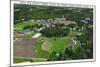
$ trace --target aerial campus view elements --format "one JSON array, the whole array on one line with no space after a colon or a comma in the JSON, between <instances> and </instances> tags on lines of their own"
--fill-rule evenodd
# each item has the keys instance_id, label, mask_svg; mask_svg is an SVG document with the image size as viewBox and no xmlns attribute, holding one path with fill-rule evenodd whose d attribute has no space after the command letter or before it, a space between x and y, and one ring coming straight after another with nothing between
<instances>
[{"instance_id":1,"label":"aerial campus view elements","mask_svg":"<svg viewBox=\"0 0 100 67\"><path fill-rule=\"evenodd\" d=\"M18 4L14 4L14 14L13 33L13 62L16 63L22 63L27 62L31 63L38 62L59 61L70 60L91 59L93 59L93 8L69 7L62 7L50 6L34 5Z\"/></svg>"}]
</instances>

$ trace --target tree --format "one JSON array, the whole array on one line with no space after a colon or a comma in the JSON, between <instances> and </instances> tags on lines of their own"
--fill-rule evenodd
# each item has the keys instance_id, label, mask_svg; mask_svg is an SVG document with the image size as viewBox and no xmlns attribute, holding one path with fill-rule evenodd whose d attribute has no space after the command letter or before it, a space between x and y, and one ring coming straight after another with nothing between
<instances>
[{"instance_id":1,"label":"tree","mask_svg":"<svg viewBox=\"0 0 100 67\"><path fill-rule=\"evenodd\" d=\"M65 51L65 55L67 55L67 58L71 58L72 54L73 56L72 48L67 47Z\"/></svg>"},{"instance_id":2,"label":"tree","mask_svg":"<svg viewBox=\"0 0 100 67\"><path fill-rule=\"evenodd\" d=\"M67 55L66 55L60 51L58 52L53 52L49 55L49 59L47 60L51 61L55 61L62 60L66 60Z\"/></svg>"},{"instance_id":3,"label":"tree","mask_svg":"<svg viewBox=\"0 0 100 67\"><path fill-rule=\"evenodd\" d=\"M81 46L80 44L75 44L77 45L73 48L72 52L73 51L72 59L86 59L87 57L87 56L84 51L84 50Z\"/></svg>"},{"instance_id":4,"label":"tree","mask_svg":"<svg viewBox=\"0 0 100 67\"><path fill-rule=\"evenodd\" d=\"M48 27L50 28L46 28L40 31L41 32L43 36L50 37L60 37L67 36L68 32L69 34L69 29L68 28L56 27Z\"/></svg>"}]
</instances>

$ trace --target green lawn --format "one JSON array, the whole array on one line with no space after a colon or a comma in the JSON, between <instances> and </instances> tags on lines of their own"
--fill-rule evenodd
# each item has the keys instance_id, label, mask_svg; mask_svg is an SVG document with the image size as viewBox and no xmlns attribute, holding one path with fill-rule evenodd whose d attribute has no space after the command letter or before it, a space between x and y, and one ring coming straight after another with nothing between
<instances>
[{"instance_id":1,"label":"green lawn","mask_svg":"<svg viewBox=\"0 0 100 67\"><path fill-rule=\"evenodd\" d=\"M56 52L60 52L58 51L64 52L68 44L69 38L67 37L62 37L62 39L55 39L57 40L53 39L49 38L51 39L47 38L45 38L43 42L39 40L38 41L37 46L35 48L36 52L36 56L39 57L48 57L50 53L55 51ZM46 41L47 39L50 43L51 47L49 50L50 51L43 51L41 48L42 45L44 41Z\"/></svg>"},{"instance_id":2,"label":"green lawn","mask_svg":"<svg viewBox=\"0 0 100 67\"><path fill-rule=\"evenodd\" d=\"M54 40L56 39L50 39L49 42L52 43L52 46L50 50L49 51L50 53L54 51L57 52L62 51L60 52L64 52L68 44L68 40L67 37L63 37L60 39L61 38Z\"/></svg>"},{"instance_id":3,"label":"green lawn","mask_svg":"<svg viewBox=\"0 0 100 67\"><path fill-rule=\"evenodd\" d=\"M19 23L18 23L14 25L14 29L19 29L17 30L22 29L23 29L23 27L30 25L30 26L35 25L40 23L34 22L34 23L29 21L25 22L27 21Z\"/></svg>"},{"instance_id":4,"label":"green lawn","mask_svg":"<svg viewBox=\"0 0 100 67\"><path fill-rule=\"evenodd\" d=\"M30 59L24 58L14 58L14 63L19 63L28 61L27 62L29 61L30 63Z\"/></svg>"},{"instance_id":5,"label":"green lawn","mask_svg":"<svg viewBox=\"0 0 100 67\"><path fill-rule=\"evenodd\" d=\"M35 56L40 57L48 57L49 55L49 53L45 51L44 52L41 48L43 42L40 40L39 39L35 48L34 47L35 51L38 51L34 53L37 55Z\"/></svg>"},{"instance_id":6,"label":"green lawn","mask_svg":"<svg viewBox=\"0 0 100 67\"><path fill-rule=\"evenodd\" d=\"M15 57L14 59L14 63L18 63L25 62L39 62L48 61L46 59L42 58L25 58Z\"/></svg>"}]
</instances>

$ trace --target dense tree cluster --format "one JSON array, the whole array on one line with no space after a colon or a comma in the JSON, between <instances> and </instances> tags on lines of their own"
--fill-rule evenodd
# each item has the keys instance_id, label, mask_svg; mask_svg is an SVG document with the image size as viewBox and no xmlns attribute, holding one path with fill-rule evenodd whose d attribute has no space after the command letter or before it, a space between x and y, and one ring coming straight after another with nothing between
<instances>
[{"instance_id":1,"label":"dense tree cluster","mask_svg":"<svg viewBox=\"0 0 100 67\"><path fill-rule=\"evenodd\" d=\"M62 37L67 36L68 32L69 34L69 29L67 28L55 27L49 27L47 28L46 28L40 31L41 32L43 36L50 37Z\"/></svg>"},{"instance_id":2,"label":"dense tree cluster","mask_svg":"<svg viewBox=\"0 0 100 67\"><path fill-rule=\"evenodd\" d=\"M74 20L75 21L80 21L78 20L85 18L83 17L89 16L93 13L91 12L90 14L90 11L92 11L92 9L84 8L79 8L65 7L61 8L63 7L59 7L49 6L50 7L46 6L40 6L30 5L26 5L18 4L20 5L15 4L14 7L14 13L15 15L14 16L15 20L18 20L16 21L20 20L25 19L23 20L37 19L52 19L50 18L55 19L56 17L60 17L60 19L63 15L66 19Z\"/></svg>"},{"instance_id":3,"label":"dense tree cluster","mask_svg":"<svg viewBox=\"0 0 100 67\"><path fill-rule=\"evenodd\" d=\"M27 25L23 27L24 30L27 29L33 30L35 28L40 28L44 25L40 24L35 24L31 25Z\"/></svg>"}]
</instances>

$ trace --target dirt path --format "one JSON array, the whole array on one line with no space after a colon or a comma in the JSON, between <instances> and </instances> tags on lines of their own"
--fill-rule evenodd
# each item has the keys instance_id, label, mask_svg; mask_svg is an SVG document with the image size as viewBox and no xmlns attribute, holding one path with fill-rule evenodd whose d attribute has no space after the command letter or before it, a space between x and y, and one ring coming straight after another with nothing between
<instances>
[{"instance_id":1,"label":"dirt path","mask_svg":"<svg viewBox=\"0 0 100 67\"><path fill-rule=\"evenodd\" d=\"M74 37L73 33L75 32L71 31L68 36L69 36L69 42L68 46L69 48L73 48L76 44L76 41L72 38Z\"/></svg>"}]
</instances>

